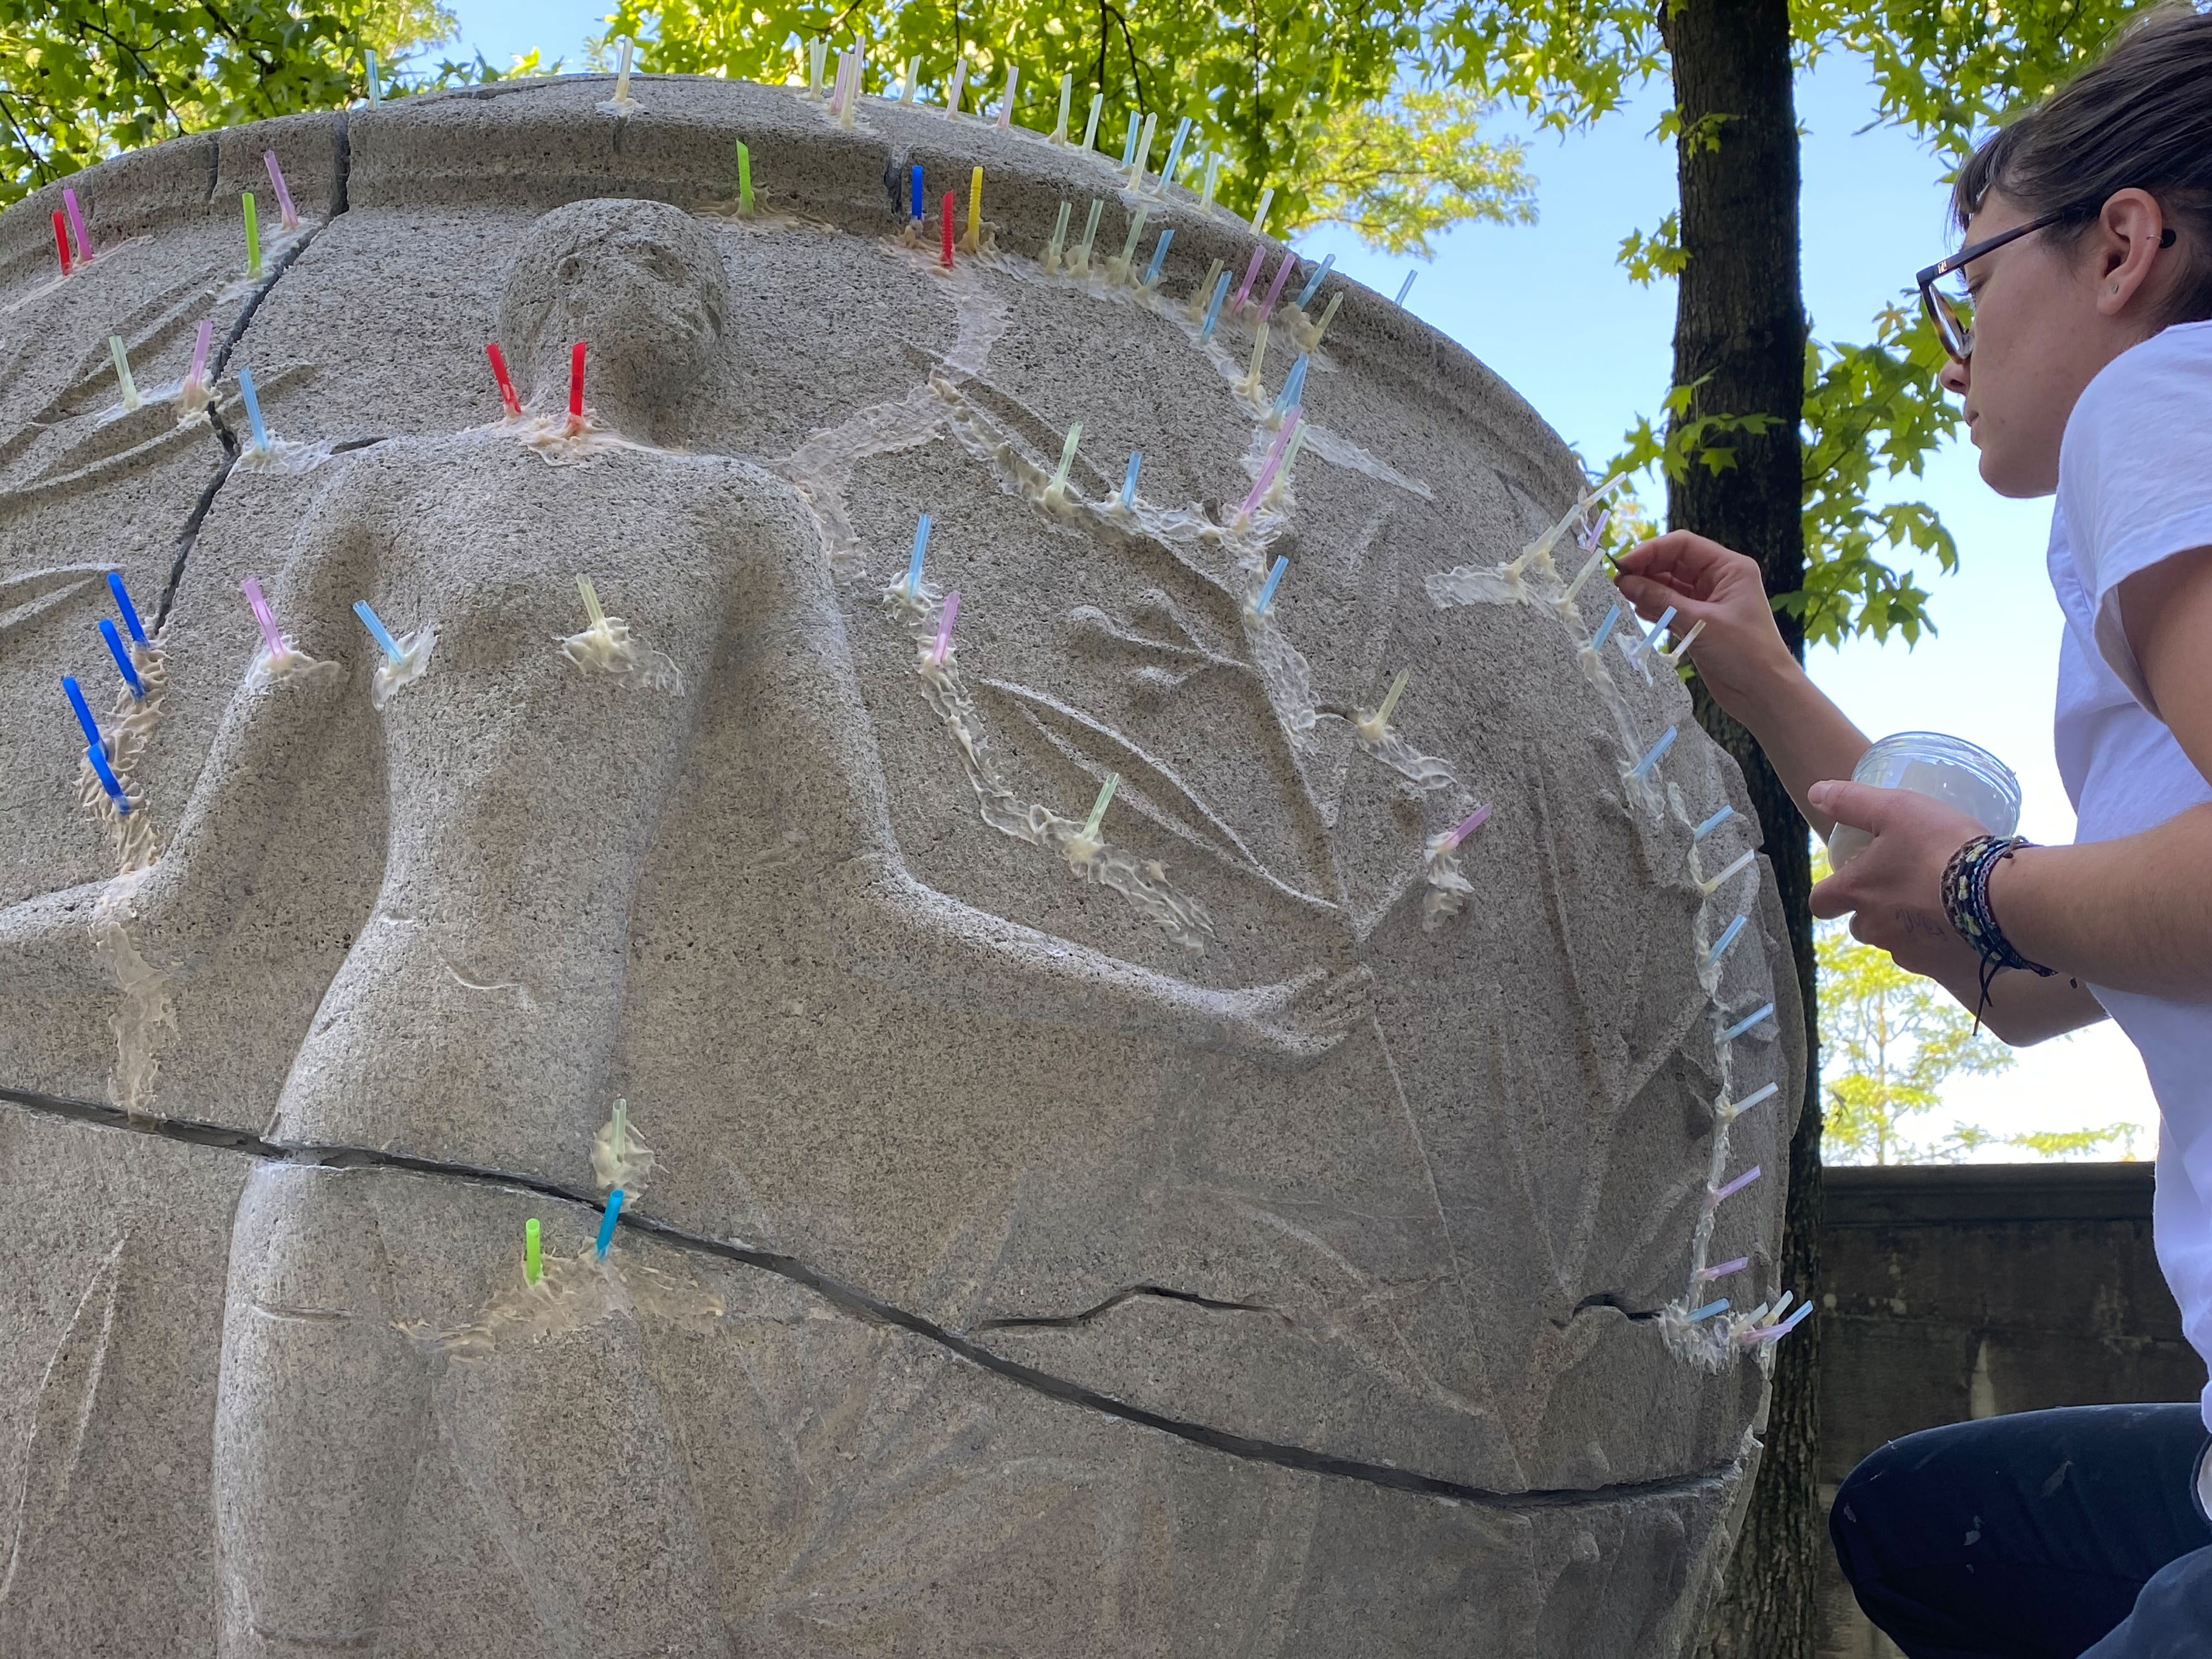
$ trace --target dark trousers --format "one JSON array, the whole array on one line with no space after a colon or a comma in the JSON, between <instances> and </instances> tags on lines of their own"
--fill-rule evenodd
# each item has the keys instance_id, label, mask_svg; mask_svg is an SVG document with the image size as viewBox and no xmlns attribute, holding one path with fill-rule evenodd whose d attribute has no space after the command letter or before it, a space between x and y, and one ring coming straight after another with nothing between
<instances>
[{"instance_id":1,"label":"dark trousers","mask_svg":"<svg viewBox=\"0 0 2212 1659\"><path fill-rule=\"evenodd\" d=\"M1829 1524L1843 1570L1869 1618L1912 1659L2212 1659L2212 1532L2193 1492L2197 1467L2209 1438L2195 1404L2085 1407L2002 1416L1927 1431L1891 1443L1859 1464L1840 1487Z\"/></svg>"}]
</instances>

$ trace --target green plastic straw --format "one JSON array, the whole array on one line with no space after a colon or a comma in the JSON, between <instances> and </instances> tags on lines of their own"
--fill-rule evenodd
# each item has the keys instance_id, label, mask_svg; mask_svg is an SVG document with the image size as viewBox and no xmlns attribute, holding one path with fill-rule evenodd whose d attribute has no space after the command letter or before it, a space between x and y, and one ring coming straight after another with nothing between
<instances>
[{"instance_id":1,"label":"green plastic straw","mask_svg":"<svg viewBox=\"0 0 2212 1659\"><path fill-rule=\"evenodd\" d=\"M112 335L111 339L111 351L120 390L122 406L127 410L136 410L141 405L141 398L128 362L124 342L120 335Z\"/></svg>"},{"instance_id":2,"label":"green plastic straw","mask_svg":"<svg viewBox=\"0 0 2212 1659\"><path fill-rule=\"evenodd\" d=\"M1097 841L1103 817L1117 789L1120 780L1118 772L1109 772L1095 801L1083 830L1083 840Z\"/></svg>"},{"instance_id":3,"label":"green plastic straw","mask_svg":"<svg viewBox=\"0 0 2212 1659\"><path fill-rule=\"evenodd\" d=\"M262 272L263 264L255 198L250 191L242 193L242 204L248 255L248 276L258 276Z\"/></svg>"},{"instance_id":4,"label":"green plastic straw","mask_svg":"<svg viewBox=\"0 0 2212 1659\"><path fill-rule=\"evenodd\" d=\"M1095 94L1090 106L1084 137L1081 148L1087 151L1093 148L1103 109L1103 94Z\"/></svg>"},{"instance_id":5,"label":"green plastic straw","mask_svg":"<svg viewBox=\"0 0 2212 1659\"><path fill-rule=\"evenodd\" d=\"M735 144L739 187L739 210L741 216L749 216L754 210L754 195L750 170L749 148L741 140Z\"/></svg>"},{"instance_id":6,"label":"green plastic straw","mask_svg":"<svg viewBox=\"0 0 2212 1659\"><path fill-rule=\"evenodd\" d=\"M526 1222L526 1282L533 1285L538 1283L543 1277L540 1221L534 1217Z\"/></svg>"}]
</instances>

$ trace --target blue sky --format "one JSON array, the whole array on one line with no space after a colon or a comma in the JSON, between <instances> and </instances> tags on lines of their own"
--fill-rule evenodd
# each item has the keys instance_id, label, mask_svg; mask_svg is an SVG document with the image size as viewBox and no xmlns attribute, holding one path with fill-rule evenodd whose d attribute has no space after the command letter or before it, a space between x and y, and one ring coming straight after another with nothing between
<instances>
[{"instance_id":1,"label":"blue sky","mask_svg":"<svg viewBox=\"0 0 2212 1659\"><path fill-rule=\"evenodd\" d=\"M1442 239L1437 260L1421 266L1407 307L1459 341L1508 380L1594 464L1613 454L1634 418L1654 407L1669 383L1673 289L1633 285L1613 262L1622 236L1653 226L1674 204L1673 149L1650 136L1668 97L1658 85L1587 134L1531 140L1528 162L1539 181L1540 222L1533 227L1467 226ZM2060 617L2043 570L2049 503L2002 501L1979 483L1971 448L1948 449L1919 481L1904 480L1899 492L1934 504L1958 540L1961 558L1956 576L1923 573L1940 633L1913 649L1863 642L1812 653L1810 672L1870 736L1929 726L1969 738L2007 759L2023 781L2023 833L2043 842L2070 840L2074 823L2052 762L2050 725ZM1948 250L1938 167L1912 139L1889 129L1862 132L1874 108L1861 64L1832 54L1797 83L1803 150L1803 285L1816 338L1865 339L1874 313L1910 284L1912 271ZM2021 1054L2010 1073L1955 1082L1935 1128L1955 1115L2000 1133L2125 1121L2154 1127L2156 1111L2135 1052L2111 1025ZM460 45L501 65L534 46L578 67L607 7L565 0L460 0ZM1373 256L1347 235L1323 231L1299 243L1313 258L1334 252L1340 271L1392 295L1413 263Z\"/></svg>"}]
</instances>

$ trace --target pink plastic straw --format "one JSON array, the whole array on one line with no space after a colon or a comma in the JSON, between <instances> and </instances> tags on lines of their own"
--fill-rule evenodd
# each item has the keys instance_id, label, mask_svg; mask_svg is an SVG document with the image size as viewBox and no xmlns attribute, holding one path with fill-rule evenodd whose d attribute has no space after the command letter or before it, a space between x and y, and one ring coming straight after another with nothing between
<instances>
[{"instance_id":1,"label":"pink plastic straw","mask_svg":"<svg viewBox=\"0 0 2212 1659\"><path fill-rule=\"evenodd\" d=\"M1728 1262L1699 1269L1695 1276L1700 1282L1708 1282L1743 1269L1749 1265L1749 1257L1735 1259Z\"/></svg>"},{"instance_id":2,"label":"pink plastic straw","mask_svg":"<svg viewBox=\"0 0 2212 1659\"><path fill-rule=\"evenodd\" d=\"M1300 422L1302 416L1298 410L1294 409L1285 419L1267 457L1258 480L1238 514L1238 518L1249 518L1261 503L1276 477L1291 434Z\"/></svg>"},{"instance_id":3,"label":"pink plastic straw","mask_svg":"<svg viewBox=\"0 0 2212 1659\"><path fill-rule=\"evenodd\" d=\"M1477 809L1453 830L1447 837L1443 850L1448 852L1455 850L1476 830L1487 821L1492 810L1486 805Z\"/></svg>"},{"instance_id":4,"label":"pink plastic straw","mask_svg":"<svg viewBox=\"0 0 2212 1659\"><path fill-rule=\"evenodd\" d=\"M264 151L264 160L279 205L282 224L287 231L296 231L300 227L300 222L274 150Z\"/></svg>"},{"instance_id":5,"label":"pink plastic straw","mask_svg":"<svg viewBox=\"0 0 2212 1659\"><path fill-rule=\"evenodd\" d=\"M76 244L78 262L82 264L92 262L94 255L86 228L78 198L73 188L65 187L64 192L66 212Z\"/></svg>"},{"instance_id":6,"label":"pink plastic straw","mask_svg":"<svg viewBox=\"0 0 2212 1659\"><path fill-rule=\"evenodd\" d=\"M1285 248L1283 260L1274 275L1261 306L1258 320L1262 323L1267 322L1273 307L1279 297L1290 272L1296 263L1296 255Z\"/></svg>"},{"instance_id":7,"label":"pink plastic straw","mask_svg":"<svg viewBox=\"0 0 2212 1659\"><path fill-rule=\"evenodd\" d=\"M289 653L257 579L250 574L240 584L266 643L272 659L281 661Z\"/></svg>"},{"instance_id":8,"label":"pink plastic straw","mask_svg":"<svg viewBox=\"0 0 2212 1659\"><path fill-rule=\"evenodd\" d=\"M1246 302L1263 260L1266 249L1264 244L1255 249L1244 276L1231 307L1231 314L1235 315L1241 312Z\"/></svg>"},{"instance_id":9,"label":"pink plastic straw","mask_svg":"<svg viewBox=\"0 0 2212 1659\"><path fill-rule=\"evenodd\" d=\"M211 347L212 331L212 320L203 319L198 325L191 368L185 381L186 385L204 389L206 367Z\"/></svg>"},{"instance_id":10,"label":"pink plastic straw","mask_svg":"<svg viewBox=\"0 0 2212 1659\"><path fill-rule=\"evenodd\" d=\"M949 654L951 639L960 607L961 597L958 590L951 590L946 596L943 605L939 624L932 653L932 662L941 666Z\"/></svg>"},{"instance_id":11,"label":"pink plastic straw","mask_svg":"<svg viewBox=\"0 0 2212 1659\"><path fill-rule=\"evenodd\" d=\"M1715 1206L1759 1178L1762 1167L1754 1165L1752 1169L1712 1192L1708 1201L1709 1206Z\"/></svg>"}]
</instances>

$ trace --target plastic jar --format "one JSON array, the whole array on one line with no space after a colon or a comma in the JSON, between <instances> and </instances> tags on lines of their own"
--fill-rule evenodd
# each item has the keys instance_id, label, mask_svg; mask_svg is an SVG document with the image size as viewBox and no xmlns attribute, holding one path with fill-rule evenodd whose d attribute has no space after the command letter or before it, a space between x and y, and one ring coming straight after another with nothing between
<instances>
[{"instance_id":1,"label":"plastic jar","mask_svg":"<svg viewBox=\"0 0 2212 1659\"><path fill-rule=\"evenodd\" d=\"M1929 732L1908 732L1888 736L1874 744L1853 769L1853 781L1887 788L1902 788L1947 803L1977 820L1990 835L2012 836L2019 822L2021 792L2017 778L1999 758L1963 739ZM1840 869L1872 843L1873 836L1861 829L1838 824L1827 840L1831 867Z\"/></svg>"}]
</instances>

